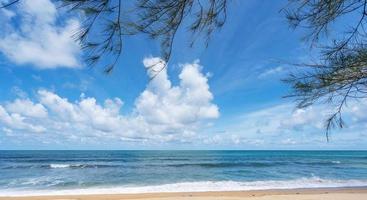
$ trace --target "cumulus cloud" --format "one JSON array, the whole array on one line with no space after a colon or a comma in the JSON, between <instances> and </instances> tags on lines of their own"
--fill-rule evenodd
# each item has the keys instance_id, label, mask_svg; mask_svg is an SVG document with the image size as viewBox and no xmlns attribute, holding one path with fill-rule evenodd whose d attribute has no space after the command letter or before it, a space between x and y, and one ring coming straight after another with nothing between
<instances>
[{"instance_id":1,"label":"cumulus cloud","mask_svg":"<svg viewBox=\"0 0 367 200\"><path fill-rule=\"evenodd\" d=\"M47 69L59 67L75 68L80 66L78 59L80 52L79 46L72 37L75 32L80 26L79 21L75 19L69 19L64 22L66 23L60 26L58 19L56 6L49 0L25 0L18 3L16 12L8 11L2 13L2 15L7 16L3 28L2 33L0 33L0 51L12 61L18 64L31 64L42 69ZM20 24L16 26L12 24Z\"/></svg>"},{"instance_id":2,"label":"cumulus cloud","mask_svg":"<svg viewBox=\"0 0 367 200\"><path fill-rule=\"evenodd\" d=\"M6 108L9 112L14 113L15 113L29 117L42 118L48 117L47 116L47 111L43 105L38 103L34 103L28 99L16 99L16 100L6 105Z\"/></svg>"},{"instance_id":3,"label":"cumulus cloud","mask_svg":"<svg viewBox=\"0 0 367 200\"><path fill-rule=\"evenodd\" d=\"M43 126L37 125L30 122L27 122L27 118L17 113L9 113L3 108L5 107L0 106L0 122L5 126L3 130L8 130L8 132L12 132L12 130L17 130L34 132L38 133L43 132L46 130Z\"/></svg>"},{"instance_id":4,"label":"cumulus cloud","mask_svg":"<svg viewBox=\"0 0 367 200\"><path fill-rule=\"evenodd\" d=\"M48 135L47 139L61 137L73 140L83 138L115 139L126 141L145 141L164 142L171 141L186 142L195 137L197 131L206 126L208 121L219 117L219 109L213 102L213 97L208 84L208 79L201 71L201 67L198 62L190 63L181 65L182 70L179 76L180 81L179 85L173 85L169 79L166 70L164 61L159 58L145 58L143 63L147 69L148 77L156 76L137 98L132 112L126 115L120 114L124 103L120 98L107 99L102 103L98 103L96 99L82 94L79 100L73 102L66 98L60 96L54 92L42 89L38 90L36 97L37 101L32 101L26 98L19 98L0 107L0 129L15 132L21 127L21 133L41 132Z\"/></svg>"},{"instance_id":5,"label":"cumulus cloud","mask_svg":"<svg viewBox=\"0 0 367 200\"><path fill-rule=\"evenodd\" d=\"M193 62L195 63L182 65L182 70L179 76L180 80L180 86L173 86L167 77L166 68L165 68L159 72L145 91L138 97L136 104L136 111L139 115L144 116L146 121L157 124L166 124L173 125L179 128L186 124L195 123L197 120L217 118L219 115L218 107L211 103L213 96L209 90L208 79L200 72L201 68L197 62ZM148 74L151 76L165 65L164 61L157 58L144 58L144 64L148 69ZM159 63L156 66L155 63ZM153 68L148 67L153 66Z\"/></svg>"}]
</instances>

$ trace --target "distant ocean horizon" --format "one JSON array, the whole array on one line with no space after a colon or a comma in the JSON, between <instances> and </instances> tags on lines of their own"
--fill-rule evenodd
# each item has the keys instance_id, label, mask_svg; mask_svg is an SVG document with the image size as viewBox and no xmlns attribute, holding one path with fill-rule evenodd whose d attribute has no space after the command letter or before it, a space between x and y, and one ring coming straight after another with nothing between
<instances>
[{"instance_id":1,"label":"distant ocean horizon","mask_svg":"<svg viewBox=\"0 0 367 200\"><path fill-rule=\"evenodd\" d=\"M170 192L225 191L233 191L273 189L320 188L355 187L367 187L367 151L289 151L279 150L275 151L263 150L246 151L232 150L196 150L190 151L182 150L178 151L168 150L159 151L155 150L95 150L44 150L40 151L0 150L0 196L11 196L57 194L92 194Z\"/></svg>"}]
</instances>

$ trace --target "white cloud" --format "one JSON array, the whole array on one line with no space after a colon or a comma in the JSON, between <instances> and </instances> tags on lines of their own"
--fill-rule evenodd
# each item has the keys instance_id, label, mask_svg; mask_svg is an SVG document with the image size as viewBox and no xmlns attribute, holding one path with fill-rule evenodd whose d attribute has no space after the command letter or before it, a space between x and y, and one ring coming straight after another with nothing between
<instances>
[{"instance_id":1,"label":"white cloud","mask_svg":"<svg viewBox=\"0 0 367 200\"><path fill-rule=\"evenodd\" d=\"M213 97L210 91L207 78L201 71L201 66L196 62L190 64L183 64L181 73L179 74L180 84L174 86L169 79L165 68L151 81L135 101L135 106L130 114L122 115L121 110L123 103L119 98L107 99L101 105L95 98L86 97L83 93L78 101L72 102L68 99L64 98L53 92L42 89L37 91L38 102L19 98L7 103L5 107L1 107L0 128L18 133L16 127L22 127L22 133L29 132L45 132L45 140L65 138L72 140L98 138L95 142L109 139L127 141L156 142L165 142L169 141L188 142L196 136L196 132L207 125L206 121L220 117L218 107L212 103ZM158 60L161 64L147 70L149 76L153 76L154 70L158 67L164 67L164 62L158 58L146 58L143 63L147 67ZM37 128L44 127L38 130Z\"/></svg>"},{"instance_id":2,"label":"white cloud","mask_svg":"<svg viewBox=\"0 0 367 200\"><path fill-rule=\"evenodd\" d=\"M42 118L48 117L47 116L47 111L43 105L38 103L34 103L28 99L16 99L15 101L7 104L6 107L7 111L12 112L10 113L15 113L29 117Z\"/></svg>"},{"instance_id":3,"label":"white cloud","mask_svg":"<svg viewBox=\"0 0 367 200\"><path fill-rule=\"evenodd\" d=\"M104 105L98 105L95 98L81 98L80 102L73 103L69 102L66 98L62 98L54 93L44 90L38 90L40 101L49 111L53 113L56 119L67 122L73 124L88 125L99 131L110 132L118 129L122 121L122 116L119 115L119 111L122 105L122 101L117 98L112 100L107 98Z\"/></svg>"},{"instance_id":4,"label":"white cloud","mask_svg":"<svg viewBox=\"0 0 367 200\"><path fill-rule=\"evenodd\" d=\"M298 143L293 139L289 138L285 138L287 139L282 140L282 144L289 145L294 145Z\"/></svg>"},{"instance_id":5,"label":"white cloud","mask_svg":"<svg viewBox=\"0 0 367 200\"><path fill-rule=\"evenodd\" d=\"M211 103L213 97L209 89L207 81L207 77L200 72L200 67L196 61L195 63L182 65L182 71L179 76L180 80L180 86L173 86L167 77L166 69L163 69L152 81L148 88L141 94L136 103L136 111L139 115L143 116L146 121L158 124L167 124L176 126L179 128L184 125L188 124L192 124L199 120L217 118L219 115L218 107ZM151 77L155 70L164 67L164 61L156 58L146 58L144 61L144 65L148 67L155 63L160 63L159 65L155 65L153 69L148 69L148 72Z\"/></svg>"},{"instance_id":6,"label":"white cloud","mask_svg":"<svg viewBox=\"0 0 367 200\"><path fill-rule=\"evenodd\" d=\"M282 104L271 107L258 110L253 112L247 113L239 117L237 124L232 130L246 130L247 135L252 135L263 134L272 135L287 132L299 131L302 130L323 129L323 120L329 112L325 108L311 107L304 109L294 109L294 105L290 104Z\"/></svg>"},{"instance_id":7,"label":"white cloud","mask_svg":"<svg viewBox=\"0 0 367 200\"><path fill-rule=\"evenodd\" d=\"M26 118L23 116L17 113L9 113L3 108L5 107L0 106L0 122L6 126L5 129L9 131L11 129L25 131L35 132L37 133L46 131L44 130L46 129L42 126L37 125L33 124L30 122L26 122Z\"/></svg>"},{"instance_id":8,"label":"white cloud","mask_svg":"<svg viewBox=\"0 0 367 200\"><path fill-rule=\"evenodd\" d=\"M280 104L278 105L261 109L244 114L231 120L233 122L225 127L226 133L228 137L223 138L222 143L232 143L238 145L250 145L255 146L260 145L267 147L274 145L279 145L283 146L292 145L303 145L307 144L314 147L317 145L327 145L325 134L325 120L329 117L333 110L325 105L316 105L302 109L295 109L295 105L291 104ZM331 132L330 138L343 138L340 142L349 142L345 139L350 139L349 143L357 140L364 141L364 138L358 138L358 135L364 132L367 127L366 123L367 119L366 115L360 114L367 111L367 104L363 102L355 101L349 103L349 106L345 107L343 111L343 118L346 122L347 126L340 130L336 129Z\"/></svg>"},{"instance_id":9,"label":"white cloud","mask_svg":"<svg viewBox=\"0 0 367 200\"><path fill-rule=\"evenodd\" d=\"M284 70L282 66L278 66L278 67L268 69L260 74L258 77L259 78L266 78L266 77L281 73L281 72L285 71Z\"/></svg>"},{"instance_id":10,"label":"white cloud","mask_svg":"<svg viewBox=\"0 0 367 200\"><path fill-rule=\"evenodd\" d=\"M12 17L8 19L0 36L0 51L12 61L18 64L31 64L42 69L47 69L59 67L75 68L80 66L78 59L80 52L79 46L72 37L75 32L80 26L79 21L75 19L66 20L65 25L59 25L57 21L57 13L56 6L49 0L24 0L19 3L17 7L17 18ZM12 20L16 20L20 25L16 27L10 24L15 24Z\"/></svg>"},{"instance_id":11,"label":"white cloud","mask_svg":"<svg viewBox=\"0 0 367 200\"><path fill-rule=\"evenodd\" d=\"M94 98L81 94L80 99L73 101L63 97L54 92L42 89L37 92L35 100L31 101L27 95L22 95L13 101L0 105L0 134L11 137L22 135L36 135L40 142L84 142L88 141L96 143L116 141L121 142L162 143L166 142L181 143L193 143L197 144L245 148L258 148L276 145L284 147L289 146L324 144L326 143L325 137L324 120L330 115L330 109L322 105L317 105L304 109L295 109L293 104L281 104L247 113L227 120L223 127L211 127L210 121L219 117L219 109L213 102L213 97L208 84L208 77L202 73L201 68L198 62L182 64L178 82L177 86L170 81L163 61L158 58L147 58L142 62L147 68L148 77L156 76L147 86L136 99L131 113L122 115L123 102L120 98L107 99L103 102L99 102ZM343 142L364 141L357 135L363 135L367 127L367 118L365 114L367 110L367 102L350 102L343 111L348 127L340 131L336 131L335 137L344 137ZM41 134L26 134L28 133L43 133ZM212 130L221 128L221 131Z\"/></svg>"}]
</instances>

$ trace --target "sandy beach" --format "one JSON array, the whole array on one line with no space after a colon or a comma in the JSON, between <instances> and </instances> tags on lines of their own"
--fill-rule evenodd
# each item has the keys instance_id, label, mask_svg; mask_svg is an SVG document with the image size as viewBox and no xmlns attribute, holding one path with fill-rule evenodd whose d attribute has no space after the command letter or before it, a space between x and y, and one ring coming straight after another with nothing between
<instances>
[{"instance_id":1,"label":"sandy beach","mask_svg":"<svg viewBox=\"0 0 367 200\"><path fill-rule=\"evenodd\" d=\"M213 200L211 199L220 200L237 200L241 199L248 200L246 199L257 200L363 200L367 199L367 188L347 188L343 189L307 189L285 190L267 190L247 191L225 192L198 192L190 193L192 192L182 193L156 193L134 194L110 194L88 195L68 195L46 196L34 196L12 197L0 197L0 200L131 200L135 199L146 200L150 199L159 200Z\"/></svg>"}]
</instances>

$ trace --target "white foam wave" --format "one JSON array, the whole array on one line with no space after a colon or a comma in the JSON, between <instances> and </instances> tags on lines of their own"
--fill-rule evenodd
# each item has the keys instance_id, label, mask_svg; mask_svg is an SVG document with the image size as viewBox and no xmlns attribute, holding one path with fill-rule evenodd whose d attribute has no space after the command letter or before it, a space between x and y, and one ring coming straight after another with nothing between
<instances>
[{"instance_id":1,"label":"white foam wave","mask_svg":"<svg viewBox=\"0 0 367 200\"><path fill-rule=\"evenodd\" d=\"M50 168L56 168L54 169L59 168L69 168L78 167L82 167L85 165L79 164L50 164L50 166L49 164Z\"/></svg>"},{"instance_id":2,"label":"white foam wave","mask_svg":"<svg viewBox=\"0 0 367 200\"><path fill-rule=\"evenodd\" d=\"M189 182L176 183L159 185L145 186L123 186L100 188L90 188L66 190L44 190L32 191L6 190L0 191L0 196L26 196L59 195L91 194L123 194L146 193L169 192L195 192L218 191L243 191L256 190L279 189L288 189L311 188L327 188L350 187L367 187L367 180L335 180L323 179L316 177L304 178L292 180L281 181L277 180L244 182L228 181L211 181Z\"/></svg>"},{"instance_id":3,"label":"white foam wave","mask_svg":"<svg viewBox=\"0 0 367 200\"><path fill-rule=\"evenodd\" d=\"M68 168L72 165L67 164L50 164L50 168Z\"/></svg>"}]
</instances>

